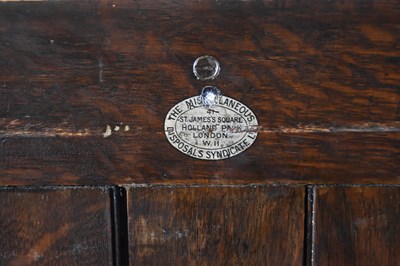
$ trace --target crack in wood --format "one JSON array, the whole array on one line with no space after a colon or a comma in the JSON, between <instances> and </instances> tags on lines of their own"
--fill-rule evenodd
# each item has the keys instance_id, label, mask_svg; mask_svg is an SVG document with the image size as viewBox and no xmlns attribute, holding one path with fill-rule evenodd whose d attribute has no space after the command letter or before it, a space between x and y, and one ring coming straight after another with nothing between
<instances>
[{"instance_id":1,"label":"crack in wood","mask_svg":"<svg viewBox=\"0 0 400 266\"><path fill-rule=\"evenodd\" d=\"M304 125L299 125L296 127L286 127L270 128L263 126L253 127L249 129L238 130L230 133L256 132L259 134L293 134L316 133L368 133L391 132L393 133L400 132L400 122L394 122L390 123L369 123L357 124L349 126L326 126ZM94 129L75 130L67 128L47 128L42 130L42 131L30 129L19 129L16 127L8 127L4 130L0 130L0 138L13 137L67 137L65 138L74 137L104 137L104 128ZM136 135L142 131L142 127L136 127L141 130L136 130L130 131ZM156 135L164 132L157 131Z\"/></svg>"},{"instance_id":2,"label":"crack in wood","mask_svg":"<svg viewBox=\"0 0 400 266\"><path fill-rule=\"evenodd\" d=\"M102 136L103 132L96 132L88 130L78 131L74 131L67 129L57 128L53 128L55 129L47 129L43 131L23 130L7 130L9 131L0 130L0 138L23 137L41 138L42 137L81 137Z\"/></svg>"},{"instance_id":3,"label":"crack in wood","mask_svg":"<svg viewBox=\"0 0 400 266\"><path fill-rule=\"evenodd\" d=\"M357 133L361 133L392 132L400 132L400 123L396 122L392 124L374 123L367 123L358 125L346 126L329 126L325 127L321 126L307 126L291 127L269 128L260 127L258 131L260 133L345 133L350 132Z\"/></svg>"}]
</instances>

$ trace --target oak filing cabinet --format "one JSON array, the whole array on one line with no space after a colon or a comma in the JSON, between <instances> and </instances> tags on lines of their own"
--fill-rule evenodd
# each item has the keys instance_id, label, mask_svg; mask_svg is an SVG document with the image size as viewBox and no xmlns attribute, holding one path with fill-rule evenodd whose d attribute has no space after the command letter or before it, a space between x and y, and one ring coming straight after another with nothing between
<instances>
[{"instance_id":1,"label":"oak filing cabinet","mask_svg":"<svg viewBox=\"0 0 400 266\"><path fill-rule=\"evenodd\" d=\"M0 1L0 265L364 265L400 265L400 104L400 2L396 0L346 0L342 1L290 0L213 1L209 0L13 1ZM199 94L204 86L217 86L223 95L236 100L253 111L258 123L251 131L244 128L241 133L258 135L251 146L229 158L205 160L193 156L169 143L165 123L166 115L176 104ZM192 71L193 62L201 55L213 55L221 67L218 77L207 80L197 79Z\"/></svg>"}]
</instances>

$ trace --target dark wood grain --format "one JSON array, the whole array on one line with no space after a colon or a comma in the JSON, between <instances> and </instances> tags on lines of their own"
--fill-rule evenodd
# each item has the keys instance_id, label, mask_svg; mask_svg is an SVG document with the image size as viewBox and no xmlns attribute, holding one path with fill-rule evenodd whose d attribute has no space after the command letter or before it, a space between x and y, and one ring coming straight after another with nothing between
<instances>
[{"instance_id":1,"label":"dark wood grain","mask_svg":"<svg viewBox=\"0 0 400 266\"><path fill-rule=\"evenodd\" d=\"M76 188L72 187L54 188L4 188L0 189L0 200L1 204L0 213L0 265L113 265L112 234L110 203L110 188Z\"/></svg>"},{"instance_id":2,"label":"dark wood grain","mask_svg":"<svg viewBox=\"0 0 400 266\"><path fill-rule=\"evenodd\" d=\"M400 212L400 187L379 187L374 186L370 187L317 187L315 190L315 201L314 258L313 265L375 265L379 266L390 265L398 265L400 260L399 248L400 238Z\"/></svg>"},{"instance_id":3,"label":"dark wood grain","mask_svg":"<svg viewBox=\"0 0 400 266\"><path fill-rule=\"evenodd\" d=\"M400 94L400 4L396 1L266 1L72 1L10 2L0 3L0 168L0 184L78 184L187 182L204 183L289 182L312 183L398 183L399 174ZM261 126L258 140L249 150L235 158L219 162L202 162L185 156L172 148L164 137L163 126L165 116L170 108L183 99L198 94L202 87L210 84L219 86L224 94L241 101L254 111ZM197 81L190 70L195 57L210 53L221 62L222 70L219 78L210 82ZM107 126L122 128L103 140Z\"/></svg>"},{"instance_id":4,"label":"dark wood grain","mask_svg":"<svg viewBox=\"0 0 400 266\"><path fill-rule=\"evenodd\" d=\"M130 259L131 265L301 265L303 254L304 218L304 187L267 187L263 186L209 187L180 187L154 186L152 187L131 187L128 191L128 219L130 246Z\"/></svg>"},{"instance_id":5,"label":"dark wood grain","mask_svg":"<svg viewBox=\"0 0 400 266\"><path fill-rule=\"evenodd\" d=\"M42 184L90 184L113 183L122 184L126 183L187 184L208 184L295 183L299 184L314 183L318 184L329 183L397 183L400 172L400 133L368 133L360 134L354 133L275 133L261 134L254 145L247 151L235 157L221 161L201 161L184 155L171 146L162 134L153 136L143 133L134 138L93 138L89 139L71 138L7 138L0 142L0 162L4 168L0 172L0 183L18 185L27 183Z\"/></svg>"}]
</instances>

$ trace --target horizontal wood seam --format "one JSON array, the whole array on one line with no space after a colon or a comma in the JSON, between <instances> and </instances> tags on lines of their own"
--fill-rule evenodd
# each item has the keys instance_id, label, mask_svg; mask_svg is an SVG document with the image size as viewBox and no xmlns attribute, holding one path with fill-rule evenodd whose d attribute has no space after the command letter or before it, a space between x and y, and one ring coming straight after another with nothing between
<instances>
[{"instance_id":1,"label":"horizontal wood seam","mask_svg":"<svg viewBox=\"0 0 400 266\"><path fill-rule=\"evenodd\" d=\"M399 184L378 184L380 183L372 184L317 184L313 185L313 187L318 188L333 188L338 187L336 188L347 187L400 187L400 175L399 178Z\"/></svg>"},{"instance_id":2,"label":"horizontal wood seam","mask_svg":"<svg viewBox=\"0 0 400 266\"><path fill-rule=\"evenodd\" d=\"M43 185L23 186L12 186L6 185L0 186L0 191L14 190L23 191L45 190L60 190L83 189L102 189L105 191L113 188L113 185L107 184L100 184L98 185Z\"/></svg>"},{"instance_id":3,"label":"horizontal wood seam","mask_svg":"<svg viewBox=\"0 0 400 266\"><path fill-rule=\"evenodd\" d=\"M182 184L120 184L120 186L128 190L128 189L133 188L243 188L270 187L291 187L289 188L298 187L305 187L305 185L303 184L208 184L190 184L186 185Z\"/></svg>"},{"instance_id":4,"label":"horizontal wood seam","mask_svg":"<svg viewBox=\"0 0 400 266\"><path fill-rule=\"evenodd\" d=\"M253 132L255 131L260 134L280 133L283 134L323 133L361 133L400 132L400 122L395 122L391 123L371 123L355 124L351 126L326 126L304 125L300 125L296 127L289 127L269 128L265 126L260 126L256 129L244 130L240 132ZM42 131L27 130L23 130L7 128L6 130L0 130L0 138L11 137L31 137L35 138L46 137L105 137L104 133L100 130L93 130L87 129L78 131L74 131L69 129L57 128L48 128ZM138 134L138 132L142 132L142 128L131 127L134 134ZM163 134L163 131L157 131L152 134ZM125 132L122 136L131 135L132 133ZM106 136L107 137L111 136L113 132L111 134Z\"/></svg>"}]
</instances>

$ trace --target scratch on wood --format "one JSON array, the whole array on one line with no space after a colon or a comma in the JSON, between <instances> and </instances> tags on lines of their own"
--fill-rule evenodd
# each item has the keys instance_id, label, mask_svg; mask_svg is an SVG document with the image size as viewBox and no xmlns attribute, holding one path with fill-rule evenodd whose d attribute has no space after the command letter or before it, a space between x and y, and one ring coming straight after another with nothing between
<instances>
[{"instance_id":1,"label":"scratch on wood","mask_svg":"<svg viewBox=\"0 0 400 266\"><path fill-rule=\"evenodd\" d=\"M10 265L20 265L24 264L28 262L32 263L40 259L46 252L58 239L63 237L67 234L71 227L70 223L62 225L57 231L43 234L42 238L32 245L32 248L25 254L20 255L10 262Z\"/></svg>"},{"instance_id":2,"label":"scratch on wood","mask_svg":"<svg viewBox=\"0 0 400 266\"><path fill-rule=\"evenodd\" d=\"M298 127L289 127L271 128L259 127L258 132L261 133L300 133L298 134L307 133L344 133L348 132L359 133L365 133L388 132L400 132L400 122L394 122L389 124L379 123L369 123L357 124L349 126L326 126L302 125L298 125Z\"/></svg>"},{"instance_id":3,"label":"scratch on wood","mask_svg":"<svg viewBox=\"0 0 400 266\"><path fill-rule=\"evenodd\" d=\"M102 83L103 81L103 63L101 58L98 59L99 75L99 82Z\"/></svg>"},{"instance_id":4,"label":"scratch on wood","mask_svg":"<svg viewBox=\"0 0 400 266\"><path fill-rule=\"evenodd\" d=\"M43 131L25 130L3 130L5 131L0 130L0 138L11 137L87 137L97 135L99 134L92 132L88 130L78 131L73 131L60 128L54 128L52 129L47 129Z\"/></svg>"},{"instance_id":5,"label":"scratch on wood","mask_svg":"<svg viewBox=\"0 0 400 266\"><path fill-rule=\"evenodd\" d=\"M118 132L121 128L121 127L117 125L118 126L115 126L113 130L112 130L111 126L107 125L106 130L103 134L103 137L106 138L112 135L113 131L116 132ZM124 129L125 133L127 131L129 131L129 126L127 125L125 125Z\"/></svg>"},{"instance_id":6,"label":"scratch on wood","mask_svg":"<svg viewBox=\"0 0 400 266\"><path fill-rule=\"evenodd\" d=\"M122 131L127 132L131 130L129 125L111 127L111 126L107 124L105 132L99 129L91 129L75 130L67 128L47 128L40 130L33 128L38 125L30 125L30 128L25 125L19 120L12 120L5 124L5 119L0 119L0 128L5 128L0 130L0 138L11 137L84 137L101 136L105 138L112 136L113 132ZM349 126L329 126L299 125L296 127L287 127L269 128L265 126L259 126L246 129L237 132L256 132L259 134L274 134L278 133L285 134L323 133L359 133L400 132L400 122L394 122L390 123L369 123L357 124ZM140 127L135 127L134 133L139 134L142 128ZM163 132L155 131L154 134L163 134Z\"/></svg>"},{"instance_id":7,"label":"scratch on wood","mask_svg":"<svg viewBox=\"0 0 400 266\"><path fill-rule=\"evenodd\" d=\"M0 2L45 2L49 0L47 0L0 0Z\"/></svg>"},{"instance_id":8,"label":"scratch on wood","mask_svg":"<svg viewBox=\"0 0 400 266\"><path fill-rule=\"evenodd\" d=\"M108 125L107 125L106 130L103 134L103 137L106 138L112 135L112 131L110 126Z\"/></svg>"},{"instance_id":9,"label":"scratch on wood","mask_svg":"<svg viewBox=\"0 0 400 266\"><path fill-rule=\"evenodd\" d=\"M232 130L228 130L232 133L254 132L263 134L276 133L298 134L309 133L344 133L348 132L357 133L366 133L389 132L400 132L400 122L393 122L391 123L369 123L357 124L349 126L326 126L304 125L300 124L296 127L284 127L270 128L263 126L256 126L239 128L235 128Z\"/></svg>"},{"instance_id":10,"label":"scratch on wood","mask_svg":"<svg viewBox=\"0 0 400 266\"><path fill-rule=\"evenodd\" d=\"M369 225L367 224L372 223L387 224L388 222L388 216L384 214L382 214L375 216L365 217L354 219L354 225L358 226Z\"/></svg>"}]
</instances>

